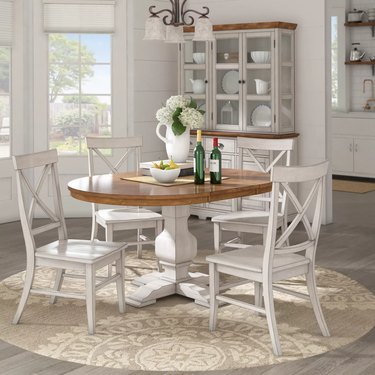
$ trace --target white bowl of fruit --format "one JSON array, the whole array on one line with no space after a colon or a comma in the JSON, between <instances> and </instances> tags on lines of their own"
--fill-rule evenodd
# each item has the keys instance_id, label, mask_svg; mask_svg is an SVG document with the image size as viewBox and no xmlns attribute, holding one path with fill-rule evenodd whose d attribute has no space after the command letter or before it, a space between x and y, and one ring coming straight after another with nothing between
<instances>
[{"instance_id":1,"label":"white bowl of fruit","mask_svg":"<svg viewBox=\"0 0 375 375\"><path fill-rule=\"evenodd\" d=\"M166 162L162 160L158 163L154 162L150 168L150 172L153 178L157 181L161 183L170 183L175 181L179 175L181 170L179 166L172 160L170 160Z\"/></svg>"}]
</instances>

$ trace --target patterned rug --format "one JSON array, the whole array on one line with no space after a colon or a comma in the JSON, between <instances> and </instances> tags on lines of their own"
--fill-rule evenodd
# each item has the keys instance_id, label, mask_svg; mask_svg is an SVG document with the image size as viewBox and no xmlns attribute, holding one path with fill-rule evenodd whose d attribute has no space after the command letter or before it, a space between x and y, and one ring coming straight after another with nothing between
<instances>
[{"instance_id":1,"label":"patterned rug","mask_svg":"<svg viewBox=\"0 0 375 375\"><path fill-rule=\"evenodd\" d=\"M319 292L325 316L332 336L327 338L321 336L309 302L275 293L276 316L284 356L277 358L272 353L270 339L265 318L234 306L224 306L219 309L218 329L212 333L208 331L208 309L197 305L187 298L176 296L161 299L154 305L139 309L128 306L125 314L118 313L115 289L112 285L100 290L97 302L97 334L92 336L87 335L86 313L84 301L59 298L56 305L49 305L47 298L40 296L31 297L22 317L21 324L14 326L10 324L20 297L24 273L15 274L0 283L0 339L29 351L57 359L89 365L131 370L164 371L203 371L242 368L285 362L317 355L340 347L356 340L370 330L375 324L375 296L359 283L339 273L319 267L317 271ZM144 259L138 261L131 250L126 259L126 292L134 290L131 280L136 276L152 271L156 264L154 254L150 251L145 253ZM44 268L38 270L36 277L38 285L49 286L54 272ZM242 285L231 292L241 298L252 299L252 285ZM202 252L192 268L198 271L208 271L204 259L208 252ZM65 279L66 289L75 290L83 288L82 281L75 279ZM298 291L305 291L303 279L294 279L284 284Z\"/></svg>"}]
</instances>

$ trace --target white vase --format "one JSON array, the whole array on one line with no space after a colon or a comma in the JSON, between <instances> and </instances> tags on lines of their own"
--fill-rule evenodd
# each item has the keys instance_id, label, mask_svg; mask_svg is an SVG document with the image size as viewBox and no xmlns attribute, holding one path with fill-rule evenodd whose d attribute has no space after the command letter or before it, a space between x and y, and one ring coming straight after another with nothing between
<instances>
[{"instance_id":1,"label":"white vase","mask_svg":"<svg viewBox=\"0 0 375 375\"><path fill-rule=\"evenodd\" d=\"M166 125L162 124L158 124L156 130L156 135L165 143L166 147L166 151L169 159L173 159L174 162L179 163L186 162L189 153L190 143L190 131L188 127L183 134L176 136L173 132L171 126ZM160 134L160 130L161 126L165 126L166 130L165 137Z\"/></svg>"}]
</instances>

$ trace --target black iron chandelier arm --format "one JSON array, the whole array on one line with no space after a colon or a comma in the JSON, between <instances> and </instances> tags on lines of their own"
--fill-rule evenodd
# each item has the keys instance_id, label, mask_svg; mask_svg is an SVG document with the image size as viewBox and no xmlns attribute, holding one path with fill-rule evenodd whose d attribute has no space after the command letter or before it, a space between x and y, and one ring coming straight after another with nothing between
<instances>
[{"instance_id":1,"label":"black iron chandelier arm","mask_svg":"<svg viewBox=\"0 0 375 375\"><path fill-rule=\"evenodd\" d=\"M209 8L207 7L201 7L205 10L204 12L200 12L192 9L188 9L185 11L182 10L181 18L183 23L188 26L189 26L193 25L194 21L194 18L190 15L186 15L189 13L193 13L198 15L202 18L207 18L207 16L209 13ZM187 20L188 17L191 20Z\"/></svg>"},{"instance_id":2,"label":"black iron chandelier arm","mask_svg":"<svg viewBox=\"0 0 375 375\"><path fill-rule=\"evenodd\" d=\"M206 18L209 13L209 8L205 6L201 8L204 10L202 12L192 9L185 9L185 7L187 0L183 0L180 8L180 0L170 0L172 6L172 10L168 9L162 9L158 11L155 11L156 5L149 6L149 11L152 17L159 17L159 14L166 12L168 14L163 17L163 23L166 25L183 26L181 25L191 26L194 22L194 18L189 13L193 13L205 18Z\"/></svg>"},{"instance_id":3,"label":"black iron chandelier arm","mask_svg":"<svg viewBox=\"0 0 375 375\"><path fill-rule=\"evenodd\" d=\"M165 25L169 25L173 24L174 18L174 13L169 9L162 9L158 11L154 11L154 10L156 7L157 6L153 5L149 7L149 11L151 15L151 17L159 17L159 14L166 12L169 13L162 18ZM171 17L170 22L168 22L168 18Z\"/></svg>"}]
</instances>

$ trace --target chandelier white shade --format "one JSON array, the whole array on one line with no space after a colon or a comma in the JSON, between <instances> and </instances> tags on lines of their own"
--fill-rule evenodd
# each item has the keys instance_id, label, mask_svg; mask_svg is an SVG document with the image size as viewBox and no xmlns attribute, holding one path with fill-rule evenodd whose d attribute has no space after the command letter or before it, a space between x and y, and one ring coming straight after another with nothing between
<instances>
[{"instance_id":1,"label":"chandelier white shade","mask_svg":"<svg viewBox=\"0 0 375 375\"><path fill-rule=\"evenodd\" d=\"M170 0L171 5L171 9L163 9L155 12L155 5L149 7L150 16L147 20L145 26L145 35L144 40L157 40L164 41L168 43L184 43L183 30L183 26L192 26L195 20L191 14L195 14L199 16L196 24L195 31L194 40L199 41L209 41L214 40L211 22L207 16L209 13L209 8L204 6L202 7L203 11L202 12L192 9L185 9L187 0L183 0L180 6L180 0ZM158 16L163 13L166 14L161 17Z\"/></svg>"},{"instance_id":2,"label":"chandelier white shade","mask_svg":"<svg viewBox=\"0 0 375 375\"><path fill-rule=\"evenodd\" d=\"M166 36L166 27L163 23L161 19L158 17L151 17L146 20L144 41L145 40L165 40Z\"/></svg>"},{"instance_id":3,"label":"chandelier white shade","mask_svg":"<svg viewBox=\"0 0 375 375\"><path fill-rule=\"evenodd\" d=\"M199 18L195 26L195 33L193 39L195 41L210 41L214 40L213 30L213 26L211 22L208 18Z\"/></svg>"}]
</instances>

